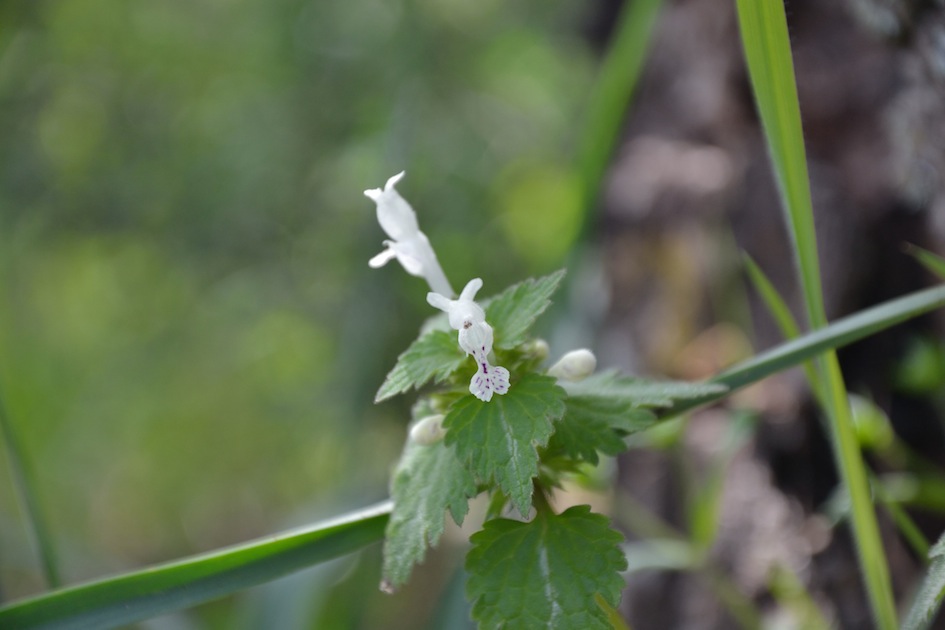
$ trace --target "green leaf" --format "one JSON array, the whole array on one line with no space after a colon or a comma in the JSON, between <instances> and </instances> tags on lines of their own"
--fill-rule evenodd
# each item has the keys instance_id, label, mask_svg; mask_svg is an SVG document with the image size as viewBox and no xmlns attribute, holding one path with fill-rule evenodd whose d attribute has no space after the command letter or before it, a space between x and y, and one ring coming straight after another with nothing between
<instances>
[{"instance_id":1,"label":"green leaf","mask_svg":"<svg viewBox=\"0 0 945 630\"><path fill-rule=\"evenodd\" d=\"M466 568L469 573L467 594L473 605L473 617L480 622L480 628L539 628L559 630L611 629L607 616L594 599L599 594L612 608L617 605L624 582L619 573L628 566L620 547L623 537L610 528L607 517L590 512L589 506L575 506L559 515L542 512L531 522L496 519L488 521L482 530L471 537L473 546L467 557Z\"/></svg>"},{"instance_id":2,"label":"green leaf","mask_svg":"<svg viewBox=\"0 0 945 630\"><path fill-rule=\"evenodd\" d=\"M549 298L557 289L566 272L562 269L552 274L536 279L530 279L512 286L484 303L487 322L494 328L495 347L503 349L513 348L526 340L526 333L540 314L544 312L551 303Z\"/></svg>"},{"instance_id":3,"label":"green leaf","mask_svg":"<svg viewBox=\"0 0 945 630\"><path fill-rule=\"evenodd\" d=\"M569 396L592 396L622 401L636 407L645 407L656 408L672 406L678 402L723 394L728 388L717 383L670 381L651 381L623 375L615 371L605 371L591 376L581 382L564 384Z\"/></svg>"},{"instance_id":4,"label":"green leaf","mask_svg":"<svg viewBox=\"0 0 945 630\"><path fill-rule=\"evenodd\" d=\"M435 546L444 530L445 511L449 510L455 522L461 524L468 510L468 499L476 494L475 480L459 461L453 449L442 442L429 445L420 445L409 443L393 477L392 488L394 507L385 533L383 581L391 587L398 587L406 582L414 565L422 561L427 548Z\"/></svg>"},{"instance_id":5,"label":"green leaf","mask_svg":"<svg viewBox=\"0 0 945 630\"><path fill-rule=\"evenodd\" d=\"M35 628L113 628L215 599L352 552L382 539L391 506L389 501L379 505L324 522L219 550L117 576L62 589L0 607L0 628L16 628L20 630Z\"/></svg>"},{"instance_id":6,"label":"green leaf","mask_svg":"<svg viewBox=\"0 0 945 630\"><path fill-rule=\"evenodd\" d=\"M424 334L399 356L395 366L388 375L375 397L375 402L379 402L405 392L412 388L419 388L432 379L437 383L446 379L462 365L467 356L459 347L455 335L439 330L433 330Z\"/></svg>"},{"instance_id":7,"label":"green leaf","mask_svg":"<svg viewBox=\"0 0 945 630\"><path fill-rule=\"evenodd\" d=\"M554 430L553 422L565 412L564 392L551 377L531 373L512 385L507 395L496 396L489 402L482 402L470 394L455 402L444 420L444 426L447 430L446 443L455 446L458 457L476 478L485 482L494 480L524 516L531 506L532 480L538 473L538 447L545 447Z\"/></svg>"},{"instance_id":8,"label":"green leaf","mask_svg":"<svg viewBox=\"0 0 945 630\"><path fill-rule=\"evenodd\" d=\"M555 433L549 441L548 452L553 453L562 453L570 457L597 464L599 460L597 452L614 456L627 449L622 436L650 427L657 422L656 415L647 409L636 408L625 400L588 395L583 396L571 396L566 399L566 410L564 415L556 424Z\"/></svg>"},{"instance_id":9,"label":"green leaf","mask_svg":"<svg viewBox=\"0 0 945 630\"><path fill-rule=\"evenodd\" d=\"M930 627L945 597L945 534L943 534L929 552L929 557L931 561L928 572L916 595L907 617L902 626L902 630L924 630Z\"/></svg>"}]
</instances>

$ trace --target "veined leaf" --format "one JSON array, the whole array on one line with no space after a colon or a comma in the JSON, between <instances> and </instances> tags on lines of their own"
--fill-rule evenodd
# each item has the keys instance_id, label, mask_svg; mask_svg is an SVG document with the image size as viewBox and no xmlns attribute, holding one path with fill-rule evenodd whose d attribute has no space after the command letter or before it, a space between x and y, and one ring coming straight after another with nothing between
<instances>
[{"instance_id":1,"label":"veined leaf","mask_svg":"<svg viewBox=\"0 0 945 630\"><path fill-rule=\"evenodd\" d=\"M467 355L460 349L455 335L439 330L431 330L413 342L409 348L399 356L395 366L388 375L376 395L375 402L379 402L405 392L412 388L419 388L431 380L439 383L447 378L462 365Z\"/></svg>"},{"instance_id":2,"label":"veined leaf","mask_svg":"<svg viewBox=\"0 0 945 630\"><path fill-rule=\"evenodd\" d=\"M444 420L444 426L447 430L446 444L455 447L458 457L477 479L486 482L494 480L502 491L506 493L522 514L526 515L530 508L533 485L532 480L538 473L538 457L537 448L546 446L554 430L553 424L565 411L564 390L557 386L553 378L532 373L513 384L507 394L495 397L488 403L469 395L455 402Z\"/></svg>"},{"instance_id":3,"label":"veined leaf","mask_svg":"<svg viewBox=\"0 0 945 630\"><path fill-rule=\"evenodd\" d=\"M560 630L611 629L607 616L594 599L598 595L612 607L617 605L624 582L619 573L628 566L620 545L624 537L610 528L607 517L590 512L589 506L575 506L558 515L541 511L531 523L496 518L488 521L482 530L471 537L473 546L467 557L466 566L468 573L467 594L473 604L473 615L482 629L515 628L538 628Z\"/></svg>"},{"instance_id":4,"label":"veined leaf","mask_svg":"<svg viewBox=\"0 0 945 630\"><path fill-rule=\"evenodd\" d=\"M656 415L647 409L637 408L623 400L598 396L588 396L569 396L566 400L566 411L562 418L557 421L555 432L549 441L548 451L554 453L562 453L575 459L579 459L595 464L599 461L598 452L614 456L627 449L622 436L650 427L658 421Z\"/></svg>"},{"instance_id":5,"label":"veined leaf","mask_svg":"<svg viewBox=\"0 0 945 630\"><path fill-rule=\"evenodd\" d=\"M408 444L394 475L392 485L394 507L387 527L384 548L384 582L392 588L400 586L406 582L414 565L422 561L427 548L437 544L444 529L445 512L449 510L455 522L461 524L468 510L468 500L476 494L476 482L459 461L453 449L441 441L431 445Z\"/></svg>"},{"instance_id":6,"label":"veined leaf","mask_svg":"<svg viewBox=\"0 0 945 630\"><path fill-rule=\"evenodd\" d=\"M545 311L550 304L550 297L557 289L565 274L565 270L560 270L552 274L536 279L530 279L512 286L493 298L483 303L486 313L486 320L494 329L495 347L503 349L512 348L525 341L527 332L539 315Z\"/></svg>"},{"instance_id":7,"label":"veined leaf","mask_svg":"<svg viewBox=\"0 0 945 630\"><path fill-rule=\"evenodd\" d=\"M591 396L621 401L628 403L635 407L669 407L679 402L721 394L727 391L726 386L716 383L672 381L650 381L620 374L615 371L606 371L591 376L580 382L563 384L570 396Z\"/></svg>"}]
</instances>

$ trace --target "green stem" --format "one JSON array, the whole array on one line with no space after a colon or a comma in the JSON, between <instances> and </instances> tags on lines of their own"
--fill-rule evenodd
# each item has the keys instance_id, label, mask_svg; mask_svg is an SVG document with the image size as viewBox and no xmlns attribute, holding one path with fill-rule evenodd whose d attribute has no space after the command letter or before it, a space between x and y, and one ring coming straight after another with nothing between
<instances>
[{"instance_id":1,"label":"green stem","mask_svg":"<svg viewBox=\"0 0 945 630\"><path fill-rule=\"evenodd\" d=\"M872 477L872 487L876 495L890 515L902 535L918 557L927 561L929 551L931 547L928 541L913 520L897 501L890 497L881 480Z\"/></svg>"},{"instance_id":2,"label":"green stem","mask_svg":"<svg viewBox=\"0 0 945 630\"><path fill-rule=\"evenodd\" d=\"M744 259L749 276L786 339L794 339L800 336L800 330L785 302L763 272L749 256L745 255ZM908 514L889 495L881 481L871 474L870 479L872 489L882 503L904 537L919 557L926 558L930 545ZM808 362L803 365L810 386L821 409L827 410L828 402L814 363Z\"/></svg>"},{"instance_id":3,"label":"green stem","mask_svg":"<svg viewBox=\"0 0 945 630\"><path fill-rule=\"evenodd\" d=\"M12 421L6 409L2 395L0 395L0 426L13 479L26 522L26 527L40 560L44 576L49 588L57 588L61 584L55 550L40 507L33 475Z\"/></svg>"},{"instance_id":4,"label":"green stem","mask_svg":"<svg viewBox=\"0 0 945 630\"><path fill-rule=\"evenodd\" d=\"M779 345L742 362L711 378L708 382L728 386L727 391L678 402L671 407L659 411L658 416L663 420L677 416L684 412L721 399L731 395L734 391L813 358L833 348L842 347L920 315L945 306L945 286L937 286L891 300L836 321L829 326L806 334L801 337Z\"/></svg>"},{"instance_id":5,"label":"green stem","mask_svg":"<svg viewBox=\"0 0 945 630\"><path fill-rule=\"evenodd\" d=\"M867 479L867 473L853 425L846 391L835 352L829 352L821 364L821 373L826 376L829 401L828 413L832 430L835 455L843 482L850 495L853 530L861 565L877 624L881 628L897 628L895 608L891 586L891 582Z\"/></svg>"},{"instance_id":6,"label":"green stem","mask_svg":"<svg viewBox=\"0 0 945 630\"><path fill-rule=\"evenodd\" d=\"M550 502L543 486L537 479L533 481L533 492L532 503L538 514L545 514L553 517L556 513Z\"/></svg>"}]
</instances>

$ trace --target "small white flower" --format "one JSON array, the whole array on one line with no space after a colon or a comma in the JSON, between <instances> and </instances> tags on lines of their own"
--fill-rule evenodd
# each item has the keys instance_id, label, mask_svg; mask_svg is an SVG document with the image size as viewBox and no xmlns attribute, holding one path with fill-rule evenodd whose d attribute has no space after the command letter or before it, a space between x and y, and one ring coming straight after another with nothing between
<instances>
[{"instance_id":1,"label":"small white flower","mask_svg":"<svg viewBox=\"0 0 945 630\"><path fill-rule=\"evenodd\" d=\"M466 284L458 299L454 300L435 292L428 293L427 300L430 305L447 313L451 328L458 331L458 341L461 348L477 361L477 372L471 379L469 392L484 402L489 402L494 394L506 394L510 386L508 370L500 366L492 366L488 359L493 347L493 329L485 320L485 312L474 300L476 294L482 286L482 279L476 278Z\"/></svg>"},{"instance_id":2,"label":"small white flower","mask_svg":"<svg viewBox=\"0 0 945 630\"><path fill-rule=\"evenodd\" d=\"M571 382L577 382L583 380L592 374L596 368L597 363L595 355L589 349L579 349L567 353L547 371L548 375L552 376L559 379Z\"/></svg>"},{"instance_id":3,"label":"small white flower","mask_svg":"<svg viewBox=\"0 0 945 630\"><path fill-rule=\"evenodd\" d=\"M426 417L420 420L412 426L409 432L409 436L412 441L417 444L426 446L434 444L444 439L446 432L443 426L443 421L445 416L440 414Z\"/></svg>"},{"instance_id":4,"label":"small white flower","mask_svg":"<svg viewBox=\"0 0 945 630\"><path fill-rule=\"evenodd\" d=\"M384 240L386 249L369 260L369 266L377 269L396 257L405 270L412 275L425 278L433 291L446 295L453 296L454 292L439 263L427 236L419 229L416 214L408 202L401 197L394 186L406 175L402 172L387 180L384 189L373 189L365 190L364 195L376 202L378 223L392 240Z\"/></svg>"}]
</instances>

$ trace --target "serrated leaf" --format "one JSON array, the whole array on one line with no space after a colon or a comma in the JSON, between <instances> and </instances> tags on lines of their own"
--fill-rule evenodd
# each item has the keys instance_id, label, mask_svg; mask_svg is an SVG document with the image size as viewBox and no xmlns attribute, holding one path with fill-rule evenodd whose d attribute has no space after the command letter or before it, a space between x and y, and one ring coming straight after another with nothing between
<instances>
[{"instance_id":1,"label":"serrated leaf","mask_svg":"<svg viewBox=\"0 0 945 630\"><path fill-rule=\"evenodd\" d=\"M447 430L446 443L456 448L457 455L473 475L485 483L494 480L524 516L531 506L532 480L538 473L538 457L537 448L546 446L554 430L553 422L565 412L564 390L557 386L553 378L532 373L513 384L507 394L495 397L489 402L482 402L470 394L455 402L444 419L444 426Z\"/></svg>"},{"instance_id":2,"label":"serrated leaf","mask_svg":"<svg viewBox=\"0 0 945 630\"><path fill-rule=\"evenodd\" d=\"M440 330L431 330L413 342L409 348L399 356L395 366L388 375L376 395L375 402L380 402L413 388L419 388L431 380L439 383L447 378L462 365L467 355L459 348L456 336Z\"/></svg>"},{"instance_id":3,"label":"serrated leaf","mask_svg":"<svg viewBox=\"0 0 945 630\"><path fill-rule=\"evenodd\" d=\"M935 618L945 596L945 534L943 534L928 553L931 562L926 576L919 588L906 619L902 626L902 630L924 630L930 627Z\"/></svg>"},{"instance_id":4,"label":"serrated leaf","mask_svg":"<svg viewBox=\"0 0 945 630\"><path fill-rule=\"evenodd\" d=\"M622 436L648 428L657 422L656 414L646 409L635 407L626 400L596 396L571 396L566 399L566 412L556 424L555 432L549 442L548 452L560 453L595 464L599 461L597 451L613 457L627 449Z\"/></svg>"},{"instance_id":5,"label":"serrated leaf","mask_svg":"<svg viewBox=\"0 0 945 630\"><path fill-rule=\"evenodd\" d=\"M610 528L607 517L590 512L589 506L575 506L559 515L541 513L530 523L497 518L488 521L482 530L471 537L473 546L467 557L466 568L469 573L467 594L473 605L473 616L483 629L504 628L537 628L559 630L590 630L611 628L604 612L594 599L598 594L611 606L617 606L624 583L619 573L628 566L620 547L623 537Z\"/></svg>"},{"instance_id":6,"label":"serrated leaf","mask_svg":"<svg viewBox=\"0 0 945 630\"><path fill-rule=\"evenodd\" d=\"M563 383L570 396L594 396L625 401L636 407L647 407L651 408L672 407L674 402L700 398L725 392L727 388L723 385L712 383L676 381L651 381L623 375L615 371L606 371L591 376L579 383Z\"/></svg>"},{"instance_id":7,"label":"serrated leaf","mask_svg":"<svg viewBox=\"0 0 945 630\"><path fill-rule=\"evenodd\" d=\"M393 510L385 533L383 580L392 587L398 587L407 581L414 565L423 560L427 548L437 544L445 526L445 512L449 510L455 522L461 524L468 510L468 499L476 495L475 480L459 461L453 449L441 442L430 445L409 444L394 474L392 485Z\"/></svg>"},{"instance_id":8,"label":"serrated leaf","mask_svg":"<svg viewBox=\"0 0 945 630\"><path fill-rule=\"evenodd\" d=\"M495 335L495 347L503 349L513 348L526 340L526 333L540 314L544 312L551 303L549 298L557 289L565 274L565 270L560 270L552 274L536 279L530 279L512 286L483 304L486 312L486 320L493 327Z\"/></svg>"}]
</instances>

